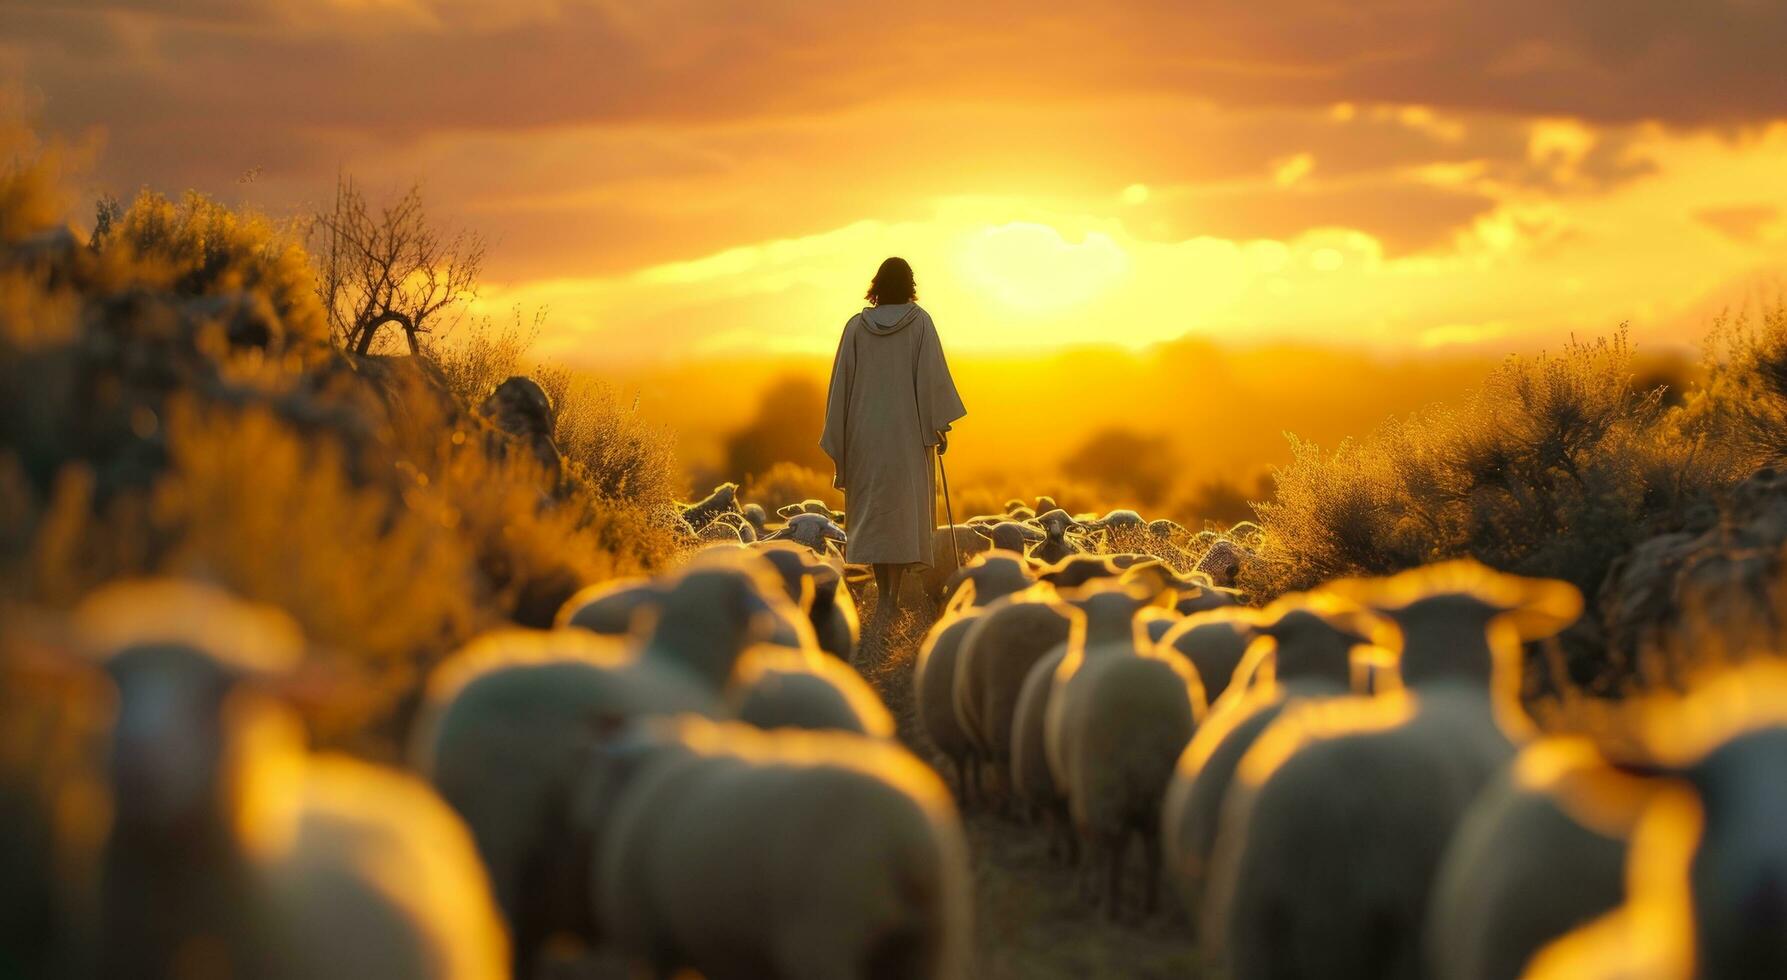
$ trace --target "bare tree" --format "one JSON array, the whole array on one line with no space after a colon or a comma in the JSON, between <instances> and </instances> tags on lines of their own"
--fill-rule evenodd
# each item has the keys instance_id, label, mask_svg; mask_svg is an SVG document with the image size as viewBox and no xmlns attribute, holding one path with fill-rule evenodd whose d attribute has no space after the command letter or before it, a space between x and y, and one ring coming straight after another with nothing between
<instances>
[{"instance_id":1,"label":"bare tree","mask_svg":"<svg viewBox=\"0 0 1787 980\"><path fill-rule=\"evenodd\" d=\"M394 322L403 330L411 353L421 353L423 340L444 319L449 330L470 300L476 297L486 244L475 232L435 228L428 222L419 185L414 185L391 205L374 210L349 176L339 176L332 210L316 215L312 228L312 253L318 263L317 289L330 318L331 339L339 348L368 354L381 327Z\"/></svg>"}]
</instances>

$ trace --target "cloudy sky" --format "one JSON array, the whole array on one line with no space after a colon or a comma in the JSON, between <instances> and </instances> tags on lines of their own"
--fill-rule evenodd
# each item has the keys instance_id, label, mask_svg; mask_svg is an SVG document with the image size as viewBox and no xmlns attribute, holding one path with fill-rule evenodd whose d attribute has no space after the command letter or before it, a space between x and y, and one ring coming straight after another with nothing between
<instances>
[{"instance_id":1,"label":"cloudy sky","mask_svg":"<svg viewBox=\"0 0 1787 980\"><path fill-rule=\"evenodd\" d=\"M380 195L420 178L435 212L492 240L485 309L550 309L540 353L598 363L756 350L828 352L880 258L906 255L949 345L968 350L1085 342L1138 345L1191 332L1240 343L1290 339L1408 350L1533 347L1631 322L1639 338L1692 338L1712 311L1778 296L1787 256L1787 4L1776 0L1200 0L1079 4L826 0L0 0L0 80L19 84L44 129L101 142L92 189L196 189L282 214L318 205L343 169Z\"/></svg>"}]
</instances>

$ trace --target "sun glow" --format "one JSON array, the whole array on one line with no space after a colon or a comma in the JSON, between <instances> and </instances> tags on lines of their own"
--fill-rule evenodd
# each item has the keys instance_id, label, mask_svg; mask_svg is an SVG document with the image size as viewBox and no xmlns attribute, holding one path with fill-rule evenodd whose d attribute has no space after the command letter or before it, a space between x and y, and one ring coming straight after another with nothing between
<instances>
[{"instance_id":1,"label":"sun glow","mask_svg":"<svg viewBox=\"0 0 1787 980\"><path fill-rule=\"evenodd\" d=\"M962 247L959 261L965 280L984 289L996 301L1015 310L1031 312L1053 312L1087 303L1103 294L1130 272L1130 257L1108 234L1087 231L1080 242L1071 242L1052 226L1030 222L1015 222L983 229L969 236Z\"/></svg>"}]
</instances>

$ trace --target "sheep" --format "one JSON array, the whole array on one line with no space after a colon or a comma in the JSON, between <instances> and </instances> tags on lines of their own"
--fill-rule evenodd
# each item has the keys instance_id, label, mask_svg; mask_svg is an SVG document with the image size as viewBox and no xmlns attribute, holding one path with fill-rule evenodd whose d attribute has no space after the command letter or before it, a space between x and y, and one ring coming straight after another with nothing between
<instances>
[{"instance_id":1,"label":"sheep","mask_svg":"<svg viewBox=\"0 0 1787 980\"><path fill-rule=\"evenodd\" d=\"M616 636L626 635L633 629L635 617L639 610L655 603L660 594L657 584L646 578L633 577L616 579L586 587L573 595L560 609L554 621L555 628L576 627L603 635Z\"/></svg>"},{"instance_id":2,"label":"sheep","mask_svg":"<svg viewBox=\"0 0 1787 980\"><path fill-rule=\"evenodd\" d=\"M798 503L779 507L776 514L785 522L792 521L795 517L805 514L815 515L824 517L835 523L842 524L845 518L845 513L834 509L820 500L810 498Z\"/></svg>"},{"instance_id":3,"label":"sheep","mask_svg":"<svg viewBox=\"0 0 1787 980\"><path fill-rule=\"evenodd\" d=\"M1068 557L1040 572L1037 577L1062 589L1078 588L1097 578L1114 578L1120 576L1123 570L1112 561L1110 556L1083 554L1077 554Z\"/></svg>"},{"instance_id":4,"label":"sheep","mask_svg":"<svg viewBox=\"0 0 1787 980\"><path fill-rule=\"evenodd\" d=\"M807 513L799 513L790 518L784 527L767 535L763 540L787 540L802 545L817 554L827 555L836 554L836 544L844 543L847 539L846 532L833 519L823 515Z\"/></svg>"},{"instance_id":5,"label":"sheep","mask_svg":"<svg viewBox=\"0 0 1787 980\"><path fill-rule=\"evenodd\" d=\"M706 497L695 504L680 505L680 515L692 530L698 533L722 512L738 511L736 483L727 482L719 485Z\"/></svg>"},{"instance_id":6,"label":"sheep","mask_svg":"<svg viewBox=\"0 0 1787 980\"><path fill-rule=\"evenodd\" d=\"M949 795L935 775L895 743L835 733L761 733L744 726L684 718L647 723L593 758L576 799L576 809L589 841L588 879L593 915L617 948L645 962L661 977L689 968L715 980L741 977L950 978L964 973L972 916L966 845Z\"/></svg>"},{"instance_id":7,"label":"sheep","mask_svg":"<svg viewBox=\"0 0 1787 980\"><path fill-rule=\"evenodd\" d=\"M1169 648L1187 659L1198 672L1208 698L1213 705L1226 690L1249 645L1258 633L1260 615L1253 610L1244 608L1226 608L1191 614L1176 622L1168 633L1160 639L1158 645Z\"/></svg>"},{"instance_id":8,"label":"sheep","mask_svg":"<svg viewBox=\"0 0 1787 980\"><path fill-rule=\"evenodd\" d=\"M159 579L112 583L85 598L70 621L79 646L101 663L118 696L108 755L111 823L103 847L88 950L94 976L187 977L197 962L220 975L319 980L330 977L487 978L507 971L510 946L466 826L416 778L341 755L308 752L296 714L274 695L296 677L305 641L287 615L199 583Z\"/></svg>"},{"instance_id":9,"label":"sheep","mask_svg":"<svg viewBox=\"0 0 1787 980\"><path fill-rule=\"evenodd\" d=\"M1474 801L1446 849L1434 885L1424 938L1430 974L1442 980L1515 980L1542 946L1616 908L1622 900L1627 841L1652 787L1609 764L1588 738L1548 737L1529 746Z\"/></svg>"},{"instance_id":10,"label":"sheep","mask_svg":"<svg viewBox=\"0 0 1787 980\"><path fill-rule=\"evenodd\" d=\"M926 634L915 659L914 682L915 713L920 727L934 747L950 761L955 775L957 797L964 807L973 806L981 760L956 716L954 694L956 668L962 641L983 609L969 606L939 619Z\"/></svg>"},{"instance_id":11,"label":"sheep","mask_svg":"<svg viewBox=\"0 0 1787 980\"><path fill-rule=\"evenodd\" d=\"M1028 562L1019 554L989 549L963 564L945 583L943 596L946 613L969 607L985 606L1002 597L1028 588L1036 582Z\"/></svg>"},{"instance_id":12,"label":"sheep","mask_svg":"<svg viewBox=\"0 0 1787 980\"><path fill-rule=\"evenodd\" d=\"M1043 529L1045 537L1032 551L1032 555L1039 560L1049 564L1057 563L1073 555L1081 553L1083 549L1069 536L1082 530L1081 526L1066 512L1058 508L1051 508L1040 515L1035 521Z\"/></svg>"},{"instance_id":13,"label":"sheep","mask_svg":"<svg viewBox=\"0 0 1787 980\"><path fill-rule=\"evenodd\" d=\"M1056 672L1067 653L1068 645L1065 640L1055 645L1031 667L1019 689L1012 716L1010 777L1013 797L1032 811L1047 817L1052 827L1051 851L1058 856L1073 857L1076 853L1075 842L1065 809L1065 796L1050 770L1045 747L1044 722ZM1174 617L1167 611L1145 606L1134 614L1134 620L1142 624L1152 642L1171 627ZM1100 587L1070 591L1060 598L1064 603L1085 608L1097 608L1092 598L1105 587Z\"/></svg>"},{"instance_id":14,"label":"sheep","mask_svg":"<svg viewBox=\"0 0 1787 980\"><path fill-rule=\"evenodd\" d=\"M1006 520L993 525L990 530L993 547L1000 549L1025 554L1033 544L1046 540L1046 533L1026 523Z\"/></svg>"},{"instance_id":15,"label":"sheep","mask_svg":"<svg viewBox=\"0 0 1787 980\"><path fill-rule=\"evenodd\" d=\"M846 663L853 663L860 636L860 623L854 600L844 582L843 570L830 562L820 560L809 550L789 542L761 542L756 551L777 568L791 601L805 612L812 625L818 646Z\"/></svg>"},{"instance_id":16,"label":"sheep","mask_svg":"<svg viewBox=\"0 0 1787 980\"><path fill-rule=\"evenodd\" d=\"M1787 853L1780 827L1782 786L1787 786L1787 668L1775 661L1754 660L1697 682L1685 697L1657 697L1637 708L1641 760L1620 760L1622 769L1660 778L1632 833L1626 868L1627 899L1618 909L1543 948L1524 975L1547 980L1569 977L1775 977L1787 972L1787 948L1782 883L1787 880Z\"/></svg>"},{"instance_id":17,"label":"sheep","mask_svg":"<svg viewBox=\"0 0 1787 980\"><path fill-rule=\"evenodd\" d=\"M768 516L765 509L760 503L752 502L741 505L740 512L751 525L760 540L767 532Z\"/></svg>"},{"instance_id":18,"label":"sheep","mask_svg":"<svg viewBox=\"0 0 1787 980\"><path fill-rule=\"evenodd\" d=\"M642 578L626 578L589 586L575 594L560 609L554 621L556 628L575 627L608 636L621 636L647 629L654 621L668 589L664 583ZM814 625L801 611L784 604L777 604L768 609L774 625L768 641L796 648L818 644ZM741 563L756 564L742 548L729 548L723 543L699 553L695 564L716 567ZM834 622L827 627L832 642L838 642L838 626Z\"/></svg>"},{"instance_id":19,"label":"sheep","mask_svg":"<svg viewBox=\"0 0 1787 980\"><path fill-rule=\"evenodd\" d=\"M764 641L804 650L818 647L811 622L785 598L785 588L775 566L751 549L710 549L694 556L655 606L651 630L639 656L646 662L676 667L707 691L723 690L739 655L753 642Z\"/></svg>"},{"instance_id":20,"label":"sheep","mask_svg":"<svg viewBox=\"0 0 1787 980\"><path fill-rule=\"evenodd\" d=\"M1107 916L1118 916L1124 857L1132 832L1141 835L1148 857L1145 909L1153 911L1157 898L1160 799L1176 761L1207 706L1196 674L1181 658L1156 656L1137 614L1150 603L1173 598L1170 589L1150 597L1145 590L1116 583L1101 583L1088 588L1072 608L1073 630L1043 708L1044 748L1057 788L1065 789L1072 822L1089 849L1088 871L1095 873L1101 863L1108 876L1103 908Z\"/></svg>"},{"instance_id":21,"label":"sheep","mask_svg":"<svg viewBox=\"0 0 1787 980\"><path fill-rule=\"evenodd\" d=\"M878 738L893 738L895 722L873 689L852 668L829 653L763 644L748 650L737 662L726 696L733 717L760 728L795 728L845 731Z\"/></svg>"},{"instance_id":22,"label":"sheep","mask_svg":"<svg viewBox=\"0 0 1787 980\"><path fill-rule=\"evenodd\" d=\"M630 642L569 629L550 633L501 631L477 639L433 670L411 741L411 762L467 821L494 882L498 901L514 930L517 973L525 976L544 941L559 931L595 940L578 901L576 871L557 858L571 846L563 805L590 741L633 717L684 712L718 713L737 658L745 648L770 637L781 612L797 618L781 595L780 583L762 562L699 556L641 619L642 631Z\"/></svg>"},{"instance_id":23,"label":"sheep","mask_svg":"<svg viewBox=\"0 0 1787 980\"><path fill-rule=\"evenodd\" d=\"M944 525L933 529L933 563L920 571L921 587L934 609L941 609L947 599L952 580L962 568L972 563L975 557L993 549L990 531L971 525Z\"/></svg>"},{"instance_id":24,"label":"sheep","mask_svg":"<svg viewBox=\"0 0 1787 980\"><path fill-rule=\"evenodd\" d=\"M1039 585L1007 595L986 607L984 613L976 618L960 644L952 690L957 721L978 759L991 764L1002 785L1009 770L1013 716L1021 686L1032 665L1054 647L1067 641L1070 622L1050 586Z\"/></svg>"},{"instance_id":25,"label":"sheep","mask_svg":"<svg viewBox=\"0 0 1787 980\"><path fill-rule=\"evenodd\" d=\"M1034 512L1039 515L1044 515L1059 508L1053 497L1048 495L1039 495L1036 499L1036 504L1034 508Z\"/></svg>"},{"instance_id":26,"label":"sheep","mask_svg":"<svg viewBox=\"0 0 1787 980\"><path fill-rule=\"evenodd\" d=\"M1020 686L1013 710L1010 755L1010 786L1013 799L1027 808L1032 816L1040 815L1048 823L1050 831L1049 849L1051 856L1072 862L1078 859L1077 842L1066 807L1066 797L1049 766L1045 741L1045 723L1055 675L1068 652L1067 643L1060 643L1033 664Z\"/></svg>"},{"instance_id":27,"label":"sheep","mask_svg":"<svg viewBox=\"0 0 1787 980\"><path fill-rule=\"evenodd\" d=\"M545 633L503 629L480 636L443 662L429 677L423 707L411 737L411 762L468 824L490 875L498 903L514 933L516 975L529 975L541 946L556 932L583 932L576 892L579 880L551 857L570 847L570 832L562 806L593 732L641 711L703 710L708 701L658 684L631 684L632 655L617 641L574 630Z\"/></svg>"},{"instance_id":28,"label":"sheep","mask_svg":"<svg viewBox=\"0 0 1787 980\"><path fill-rule=\"evenodd\" d=\"M1442 852L1470 801L1514 752L1514 740L1531 728L1516 704L1520 638L1539 638L1564 627L1581 612L1581 596L1566 583L1514 578L1463 560L1422 568L1380 581L1331 582L1325 589L1391 618L1399 634L1404 690L1374 698L1344 697L1308 700L1287 709L1244 755L1223 806L1205 910L1207 940L1226 957L1237 978L1268 976L1397 977L1421 974L1420 937L1425 909Z\"/></svg>"}]
</instances>

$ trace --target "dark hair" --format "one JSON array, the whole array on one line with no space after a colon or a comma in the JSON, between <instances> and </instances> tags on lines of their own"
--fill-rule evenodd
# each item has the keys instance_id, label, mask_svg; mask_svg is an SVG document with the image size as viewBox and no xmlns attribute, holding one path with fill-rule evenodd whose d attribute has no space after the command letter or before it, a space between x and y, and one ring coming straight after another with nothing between
<instances>
[{"instance_id":1,"label":"dark hair","mask_svg":"<svg viewBox=\"0 0 1787 980\"><path fill-rule=\"evenodd\" d=\"M912 302L917 299L916 286L912 269L904 259L897 257L890 257L880 264L864 298L875 305Z\"/></svg>"}]
</instances>

